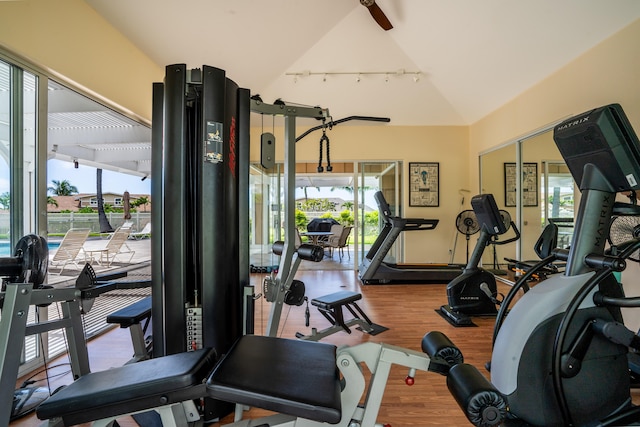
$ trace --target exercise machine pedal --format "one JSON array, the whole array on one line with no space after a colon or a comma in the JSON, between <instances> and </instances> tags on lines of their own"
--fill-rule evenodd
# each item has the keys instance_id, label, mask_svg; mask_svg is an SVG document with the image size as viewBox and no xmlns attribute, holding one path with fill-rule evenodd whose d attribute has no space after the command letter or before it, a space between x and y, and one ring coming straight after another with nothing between
<instances>
[{"instance_id":1,"label":"exercise machine pedal","mask_svg":"<svg viewBox=\"0 0 640 427\"><path fill-rule=\"evenodd\" d=\"M436 310L442 317L454 326L475 326L471 319L471 317L463 313L454 310L448 305L442 305L439 310Z\"/></svg>"}]
</instances>

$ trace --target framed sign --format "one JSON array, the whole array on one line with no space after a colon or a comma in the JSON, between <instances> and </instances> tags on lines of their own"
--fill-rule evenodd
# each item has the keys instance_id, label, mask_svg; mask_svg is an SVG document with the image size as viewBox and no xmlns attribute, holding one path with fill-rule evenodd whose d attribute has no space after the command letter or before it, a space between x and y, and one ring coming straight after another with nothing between
<instances>
[{"instance_id":1,"label":"framed sign","mask_svg":"<svg viewBox=\"0 0 640 427\"><path fill-rule=\"evenodd\" d=\"M410 206L429 207L435 207L439 206L439 163L435 162L427 162L425 163L409 163L409 184Z\"/></svg>"},{"instance_id":2,"label":"framed sign","mask_svg":"<svg viewBox=\"0 0 640 427\"><path fill-rule=\"evenodd\" d=\"M525 207L538 206L538 186L537 163L522 163L522 179L521 183L523 206ZM517 179L516 174L516 163L504 163L505 200L505 207L515 207L517 203L516 196Z\"/></svg>"}]
</instances>

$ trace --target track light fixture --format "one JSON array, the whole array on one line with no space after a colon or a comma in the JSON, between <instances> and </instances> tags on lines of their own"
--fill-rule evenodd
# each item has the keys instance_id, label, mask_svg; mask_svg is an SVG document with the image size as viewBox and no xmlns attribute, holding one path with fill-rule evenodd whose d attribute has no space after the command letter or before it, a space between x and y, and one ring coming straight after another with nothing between
<instances>
[{"instance_id":1,"label":"track light fixture","mask_svg":"<svg viewBox=\"0 0 640 427\"><path fill-rule=\"evenodd\" d=\"M422 75L422 71L407 71L403 69L400 69L395 71L356 71L334 72L317 72L306 70L299 72L289 72L284 74L287 76L292 76L294 83L298 82L300 78L304 78L312 76L321 76L323 82L326 82L329 76L355 76L355 82L361 82L363 76L382 76L385 82L389 82L391 75L398 77L411 76L416 84L420 81Z\"/></svg>"}]
</instances>

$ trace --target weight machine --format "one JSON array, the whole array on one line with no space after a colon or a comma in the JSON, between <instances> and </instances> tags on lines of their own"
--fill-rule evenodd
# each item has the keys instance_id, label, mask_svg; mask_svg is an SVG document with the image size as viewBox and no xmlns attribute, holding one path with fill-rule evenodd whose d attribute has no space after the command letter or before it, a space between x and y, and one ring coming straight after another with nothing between
<instances>
[{"instance_id":1,"label":"weight machine","mask_svg":"<svg viewBox=\"0 0 640 427\"><path fill-rule=\"evenodd\" d=\"M90 264L86 264L76 281L75 287L55 289L43 284L46 278L48 262L48 249L46 239L36 235L26 235L19 240L14 250L14 256L0 258L0 276L4 277L0 294L0 305L2 312L0 319L0 426L6 426L13 417L25 414L33 410L42 399L39 393L23 393L18 390L14 391L19 369L25 336L43 333L59 329L65 329L72 374L76 379L90 372L89 361L81 315L88 312L92 308L94 299L104 293L118 289L128 289L148 286L149 282L118 282L114 280L127 276L125 272L96 276ZM30 309L47 306L54 303L60 303L63 318L28 324L28 314Z\"/></svg>"}]
</instances>

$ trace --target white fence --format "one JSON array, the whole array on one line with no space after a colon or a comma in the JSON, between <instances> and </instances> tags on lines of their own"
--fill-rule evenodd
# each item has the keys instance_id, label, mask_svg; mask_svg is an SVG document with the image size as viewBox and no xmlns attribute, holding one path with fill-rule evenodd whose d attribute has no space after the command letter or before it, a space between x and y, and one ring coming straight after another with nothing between
<instances>
[{"instance_id":1,"label":"white fence","mask_svg":"<svg viewBox=\"0 0 640 427\"><path fill-rule=\"evenodd\" d=\"M100 229L98 217L98 213L75 213L54 213L48 214L48 225L47 229L49 234L63 234L71 228L89 228L92 232L99 233ZM108 213L106 214L110 224L114 229L120 226L126 221L130 221L134 224L132 227L134 231L140 231L150 220L151 212L132 212L130 220L125 220L122 213ZM9 212L0 212L0 236L9 234Z\"/></svg>"}]
</instances>

